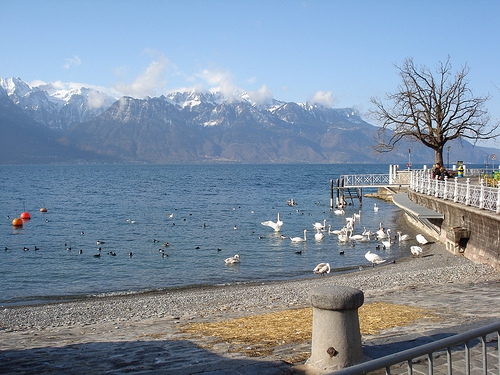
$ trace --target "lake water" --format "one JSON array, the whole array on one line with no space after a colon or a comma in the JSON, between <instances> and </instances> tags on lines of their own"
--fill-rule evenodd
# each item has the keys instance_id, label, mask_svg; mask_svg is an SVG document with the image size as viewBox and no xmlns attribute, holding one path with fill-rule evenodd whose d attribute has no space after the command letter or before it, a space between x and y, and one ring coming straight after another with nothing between
<instances>
[{"instance_id":1,"label":"lake water","mask_svg":"<svg viewBox=\"0 0 500 375\"><path fill-rule=\"evenodd\" d=\"M367 250L374 251L377 243L340 244L336 235L326 235L322 241L315 241L313 223L326 219L333 229L340 229L346 222L346 218L361 210L361 220L356 223L354 233L362 233L363 227L376 231L380 222L396 233L395 220L399 209L390 203L365 197L361 208L358 200L346 208L345 216L336 215L329 210L330 181L344 174L389 173L389 165L83 165L52 165L48 166L1 166L0 227L0 305L31 304L99 294L127 293L159 289L317 277L311 272L319 262L329 262L334 271L343 271L369 265L364 257ZM387 259L409 255L409 243L379 251ZM278 211L284 223L280 234L259 223L268 220L276 221ZM19 228L12 226L12 220L24 211L31 213L31 219ZM309 230L307 242L296 244L280 236L302 236L304 228ZM225 265L224 258L240 254L241 264L234 266ZM298 205L290 208L285 201L294 198ZM375 202L380 208L379 213L372 210ZM39 211L41 207L47 207L46 214ZM169 256L162 256L161 249Z\"/></svg>"}]
</instances>

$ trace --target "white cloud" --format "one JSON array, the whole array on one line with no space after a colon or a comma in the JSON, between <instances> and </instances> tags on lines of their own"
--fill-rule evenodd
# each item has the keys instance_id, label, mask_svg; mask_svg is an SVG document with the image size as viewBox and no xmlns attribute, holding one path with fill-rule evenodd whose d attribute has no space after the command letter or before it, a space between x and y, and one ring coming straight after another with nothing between
<instances>
[{"instance_id":1,"label":"white cloud","mask_svg":"<svg viewBox=\"0 0 500 375\"><path fill-rule=\"evenodd\" d=\"M252 91L248 92L248 95L252 101L258 104L264 104L269 103L271 102L273 98L273 94L271 90L265 85L264 84L261 88L256 91Z\"/></svg>"},{"instance_id":2,"label":"white cloud","mask_svg":"<svg viewBox=\"0 0 500 375\"><path fill-rule=\"evenodd\" d=\"M204 69L199 73L196 74L196 76L206 82L209 86L209 91L221 92L226 99L230 101L238 97L243 91L232 83L232 75L229 71Z\"/></svg>"},{"instance_id":3,"label":"white cloud","mask_svg":"<svg viewBox=\"0 0 500 375\"><path fill-rule=\"evenodd\" d=\"M70 67L74 65L77 66L81 64L81 59L76 55L75 55L71 58L65 58L65 63L63 64L63 68L65 69L69 69Z\"/></svg>"},{"instance_id":4,"label":"white cloud","mask_svg":"<svg viewBox=\"0 0 500 375\"><path fill-rule=\"evenodd\" d=\"M140 74L133 82L129 84L122 82L116 84L112 87L122 95L131 96L137 98L143 98L147 96L157 96L159 92L163 91L167 83L167 81L164 75L169 66L169 60L164 55L159 54L156 59L147 67L145 71Z\"/></svg>"},{"instance_id":5,"label":"white cloud","mask_svg":"<svg viewBox=\"0 0 500 375\"><path fill-rule=\"evenodd\" d=\"M314 104L319 104L328 107L332 107L333 103L334 103L334 99L331 91L326 92L324 91L317 91L314 95L310 102Z\"/></svg>"}]
</instances>

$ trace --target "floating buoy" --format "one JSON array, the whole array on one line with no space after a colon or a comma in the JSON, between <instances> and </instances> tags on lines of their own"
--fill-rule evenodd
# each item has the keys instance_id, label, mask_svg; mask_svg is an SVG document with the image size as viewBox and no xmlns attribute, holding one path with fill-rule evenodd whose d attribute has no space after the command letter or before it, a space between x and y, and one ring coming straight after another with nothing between
<instances>
[{"instance_id":1,"label":"floating buoy","mask_svg":"<svg viewBox=\"0 0 500 375\"><path fill-rule=\"evenodd\" d=\"M14 218L12 222L12 225L16 227L22 226L23 224L23 220L20 218Z\"/></svg>"},{"instance_id":2,"label":"floating buoy","mask_svg":"<svg viewBox=\"0 0 500 375\"><path fill-rule=\"evenodd\" d=\"M23 212L22 212L20 216L20 218L24 220L28 220L30 219L30 215L29 212L25 212L27 211Z\"/></svg>"},{"instance_id":3,"label":"floating buoy","mask_svg":"<svg viewBox=\"0 0 500 375\"><path fill-rule=\"evenodd\" d=\"M41 209L40 207L40 212L47 212L47 208L43 207Z\"/></svg>"}]
</instances>

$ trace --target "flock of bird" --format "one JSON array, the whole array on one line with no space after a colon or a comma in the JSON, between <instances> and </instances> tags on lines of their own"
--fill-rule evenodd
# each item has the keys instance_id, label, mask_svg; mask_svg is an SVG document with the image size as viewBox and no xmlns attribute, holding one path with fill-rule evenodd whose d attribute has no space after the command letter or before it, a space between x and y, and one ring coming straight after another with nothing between
<instances>
[{"instance_id":1,"label":"flock of bird","mask_svg":"<svg viewBox=\"0 0 500 375\"><path fill-rule=\"evenodd\" d=\"M397 235L393 237L391 229L385 229L381 222L377 231L371 231L364 228L363 232L359 234L354 234L355 223L361 220L361 210L351 216L346 218L346 224L340 230L332 230L332 226L327 224L326 218L321 222L315 222L312 226L315 231L315 240L319 241L323 239L326 233L333 234L338 236L338 241L342 243L350 243L353 247L358 242L371 242L373 239L380 242L375 248L375 250L388 249L397 242L402 243L411 240L410 235L397 231ZM416 234L415 239L420 246L414 245L410 247L411 254L415 256L419 256L424 252L421 246L430 242L421 234ZM368 250L364 257L371 263L373 267L377 264L381 264L387 261L378 254ZM276 222L270 220L262 222L261 224L272 228L275 232L279 232L283 226L283 222L280 217L280 213L278 213ZM317 265L313 271L315 274L324 275L330 273L331 268L329 263L324 262ZM289 237L291 243L307 242L307 237L308 229L304 229L303 236ZM239 263L239 255L226 259L226 264ZM334 214L339 215L345 215L345 211L343 206L334 210ZM378 213L379 208L375 202L373 210ZM342 250L340 250L340 256L346 253ZM282 238L288 238L283 235Z\"/></svg>"}]
</instances>

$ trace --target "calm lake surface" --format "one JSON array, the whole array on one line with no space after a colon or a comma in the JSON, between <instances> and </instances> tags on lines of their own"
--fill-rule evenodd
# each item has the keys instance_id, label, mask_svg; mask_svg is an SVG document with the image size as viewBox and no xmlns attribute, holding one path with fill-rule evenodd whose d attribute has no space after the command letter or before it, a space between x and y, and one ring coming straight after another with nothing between
<instances>
[{"instance_id":1,"label":"calm lake surface","mask_svg":"<svg viewBox=\"0 0 500 375\"><path fill-rule=\"evenodd\" d=\"M369 250L374 251L378 242L350 244L340 244L336 235L326 233L322 241L315 241L313 223L326 219L333 229L340 229L353 214L361 210L361 220L356 222L354 233L359 234L366 228L375 231L381 222L395 234L398 209L394 204L371 198L364 198L361 207L357 198L342 217L329 210L330 182L343 174L389 173L389 165L350 165L61 165L39 166L0 166L0 209L3 217L0 221L0 305L32 304L95 295L103 295L195 286L285 280L318 276L311 272L318 263L329 262L335 272L369 266L363 255ZM388 259L409 255L410 243L393 245L389 250L380 250L379 255ZM264 220L276 220L278 211L284 223L280 234L261 224ZM12 226L12 220L26 210L32 217L19 228ZM280 236L303 236L304 229L309 229L307 242L296 244ZM226 266L224 259L239 253L241 260L239 265ZM292 207L287 205L286 200L293 198L299 205ZM375 202L380 208L379 213L372 210ZM47 213L40 212L41 207L47 207ZM160 246L168 241L169 247ZM169 256L162 256L161 249Z\"/></svg>"}]
</instances>

